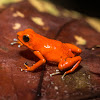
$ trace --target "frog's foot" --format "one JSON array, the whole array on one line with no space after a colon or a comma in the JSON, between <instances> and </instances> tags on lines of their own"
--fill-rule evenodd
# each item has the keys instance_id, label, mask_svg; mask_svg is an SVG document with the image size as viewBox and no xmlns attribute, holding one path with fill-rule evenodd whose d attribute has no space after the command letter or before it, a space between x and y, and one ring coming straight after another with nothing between
<instances>
[{"instance_id":1,"label":"frog's foot","mask_svg":"<svg viewBox=\"0 0 100 100\"><path fill-rule=\"evenodd\" d=\"M11 43L11 45L18 44L19 44L18 47L21 47L23 45L19 40L14 38L13 41L15 41Z\"/></svg>"},{"instance_id":2,"label":"frog's foot","mask_svg":"<svg viewBox=\"0 0 100 100\"><path fill-rule=\"evenodd\" d=\"M28 66L27 63L24 63L24 67L25 65L26 69L21 69L21 71L31 71L31 67Z\"/></svg>"},{"instance_id":3,"label":"frog's foot","mask_svg":"<svg viewBox=\"0 0 100 100\"><path fill-rule=\"evenodd\" d=\"M58 70L55 71L57 72L50 74L51 77L55 75L61 74L62 73Z\"/></svg>"},{"instance_id":4,"label":"frog's foot","mask_svg":"<svg viewBox=\"0 0 100 100\"><path fill-rule=\"evenodd\" d=\"M55 75L61 74L62 73L58 70L55 71L57 72L50 74L51 77ZM64 78L66 75L66 73L64 73L61 78L63 81L64 79Z\"/></svg>"}]
</instances>

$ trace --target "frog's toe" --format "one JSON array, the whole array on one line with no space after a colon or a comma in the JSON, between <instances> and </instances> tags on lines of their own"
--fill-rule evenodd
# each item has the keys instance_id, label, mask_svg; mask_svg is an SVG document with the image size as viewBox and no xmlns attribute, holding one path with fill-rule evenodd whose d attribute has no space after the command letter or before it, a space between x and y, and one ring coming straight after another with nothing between
<instances>
[{"instance_id":1,"label":"frog's toe","mask_svg":"<svg viewBox=\"0 0 100 100\"><path fill-rule=\"evenodd\" d=\"M24 67L25 65L26 69L21 69L21 71L30 71L30 67L28 67L27 61L25 64L24 62Z\"/></svg>"},{"instance_id":2,"label":"frog's toe","mask_svg":"<svg viewBox=\"0 0 100 100\"><path fill-rule=\"evenodd\" d=\"M29 68L27 62L25 64L24 62L24 66L28 69Z\"/></svg>"},{"instance_id":3,"label":"frog's toe","mask_svg":"<svg viewBox=\"0 0 100 100\"><path fill-rule=\"evenodd\" d=\"M21 69L21 71L23 71L27 72L29 70L25 69Z\"/></svg>"},{"instance_id":4,"label":"frog's toe","mask_svg":"<svg viewBox=\"0 0 100 100\"><path fill-rule=\"evenodd\" d=\"M61 74L61 72L57 71L59 72L57 72L50 74L51 77L55 75Z\"/></svg>"},{"instance_id":5,"label":"frog's toe","mask_svg":"<svg viewBox=\"0 0 100 100\"><path fill-rule=\"evenodd\" d=\"M66 75L67 74L63 74L61 78L63 81L64 79L64 78Z\"/></svg>"}]
</instances>

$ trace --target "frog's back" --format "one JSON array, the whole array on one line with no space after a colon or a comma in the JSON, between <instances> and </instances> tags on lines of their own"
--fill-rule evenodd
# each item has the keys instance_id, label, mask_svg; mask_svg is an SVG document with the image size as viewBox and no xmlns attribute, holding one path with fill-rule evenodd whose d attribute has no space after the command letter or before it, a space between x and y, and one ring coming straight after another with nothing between
<instances>
[{"instance_id":1,"label":"frog's back","mask_svg":"<svg viewBox=\"0 0 100 100\"><path fill-rule=\"evenodd\" d=\"M59 62L60 60L65 58L72 57L73 57L73 54L68 47L64 45L65 44L61 42L56 40L51 40L51 39L45 43L44 48L43 50L42 48L42 53L45 58L49 61Z\"/></svg>"}]
</instances>

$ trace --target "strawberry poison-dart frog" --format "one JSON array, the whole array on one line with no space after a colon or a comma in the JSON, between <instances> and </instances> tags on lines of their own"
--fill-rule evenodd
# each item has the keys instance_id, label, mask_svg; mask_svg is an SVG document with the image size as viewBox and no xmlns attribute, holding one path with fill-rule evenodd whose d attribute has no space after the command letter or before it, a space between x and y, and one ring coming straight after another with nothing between
<instances>
[{"instance_id":1,"label":"strawberry poison-dart frog","mask_svg":"<svg viewBox=\"0 0 100 100\"><path fill-rule=\"evenodd\" d=\"M59 71L55 73L50 74L53 75L58 74L63 71L64 71L64 73L62 77L63 79L65 75L74 71L79 65L81 61L81 57L79 56L77 56L81 53L81 49L76 46L72 44L67 43L63 43L59 41L51 39L49 39L36 33L31 29L26 29L26 30L18 32L17 35L18 40L16 39L13 40L16 42L12 42L11 45L15 44L16 43L20 44L17 46L19 47L23 45L24 45L30 49L32 50L32 51L40 60L32 66L30 67L29 68L27 64L23 64L26 66L26 69L22 69L20 70L33 71L40 66L45 63L46 63L46 60L49 61L58 63L58 67Z\"/></svg>"}]
</instances>

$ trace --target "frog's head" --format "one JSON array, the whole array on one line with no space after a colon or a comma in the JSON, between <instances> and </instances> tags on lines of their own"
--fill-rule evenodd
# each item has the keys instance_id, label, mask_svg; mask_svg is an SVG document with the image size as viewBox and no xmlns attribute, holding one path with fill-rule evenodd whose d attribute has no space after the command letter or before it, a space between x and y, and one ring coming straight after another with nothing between
<instances>
[{"instance_id":1,"label":"frog's head","mask_svg":"<svg viewBox=\"0 0 100 100\"><path fill-rule=\"evenodd\" d=\"M26 29L26 30L18 32L17 35L17 37L19 41L20 42L24 45L31 49L33 48L31 47L33 42L34 36L34 34L37 34L31 29Z\"/></svg>"},{"instance_id":2,"label":"frog's head","mask_svg":"<svg viewBox=\"0 0 100 100\"><path fill-rule=\"evenodd\" d=\"M12 46L12 45L17 43L19 44L18 47L22 46L23 45L27 46L28 48L32 49L33 38L34 39L34 34L36 34L32 29L26 29L27 30L21 31L17 33L17 39L14 39L14 42L11 43ZM18 39L18 40L17 40Z\"/></svg>"}]
</instances>

